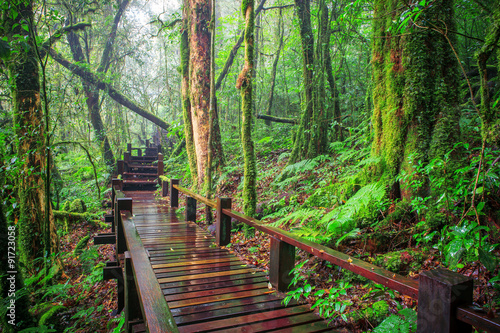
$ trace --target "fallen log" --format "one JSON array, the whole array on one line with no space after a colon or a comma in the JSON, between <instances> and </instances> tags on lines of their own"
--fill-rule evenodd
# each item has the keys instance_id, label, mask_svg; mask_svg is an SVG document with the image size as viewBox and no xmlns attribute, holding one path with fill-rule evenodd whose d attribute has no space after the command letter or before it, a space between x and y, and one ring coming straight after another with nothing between
<instances>
[{"instance_id":1,"label":"fallen log","mask_svg":"<svg viewBox=\"0 0 500 333\"><path fill-rule=\"evenodd\" d=\"M298 120L294 119L287 118L283 118L266 115L262 115L258 114L257 117L257 119L261 119L266 120L273 122L284 123L294 124L298 124Z\"/></svg>"}]
</instances>

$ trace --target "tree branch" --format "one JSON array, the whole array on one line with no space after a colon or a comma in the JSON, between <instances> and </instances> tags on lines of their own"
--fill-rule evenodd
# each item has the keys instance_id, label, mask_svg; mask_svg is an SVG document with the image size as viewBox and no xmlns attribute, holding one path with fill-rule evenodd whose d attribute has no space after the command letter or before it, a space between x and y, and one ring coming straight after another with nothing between
<instances>
[{"instance_id":1,"label":"tree branch","mask_svg":"<svg viewBox=\"0 0 500 333\"><path fill-rule=\"evenodd\" d=\"M99 89L106 91L111 98L120 104L126 107L137 114L152 122L161 128L168 130L170 125L163 120L139 106L129 99L123 94L116 89L112 87L111 83L106 82L90 71L86 68L80 65L74 64L67 60L60 54L54 50L50 48L49 53L54 60L69 70L74 74L79 76L89 83L94 85Z\"/></svg>"},{"instance_id":2,"label":"tree branch","mask_svg":"<svg viewBox=\"0 0 500 333\"><path fill-rule=\"evenodd\" d=\"M91 27L91 23L82 22L74 25L68 26L62 28L57 30L50 38L41 45L40 50L40 59L44 58L47 52L55 42L59 40L65 33L78 30L81 30L87 27Z\"/></svg>"}]
</instances>

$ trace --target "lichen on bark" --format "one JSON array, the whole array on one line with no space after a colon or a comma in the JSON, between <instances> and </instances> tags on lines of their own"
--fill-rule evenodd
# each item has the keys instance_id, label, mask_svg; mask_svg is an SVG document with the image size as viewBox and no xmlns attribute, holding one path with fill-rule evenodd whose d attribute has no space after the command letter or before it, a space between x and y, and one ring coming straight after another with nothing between
<instances>
[{"instance_id":1,"label":"lichen on bark","mask_svg":"<svg viewBox=\"0 0 500 333\"><path fill-rule=\"evenodd\" d=\"M245 16L245 35L244 39L245 47L245 64L238 78L238 89L240 89L242 102L241 106L242 110L242 143L244 158L243 209L245 214L251 216L255 216L256 202L256 176L257 176L254 146L251 134L252 130L252 116L253 112L252 101L253 96L252 91L252 73L254 61L254 24L255 26L254 0L245 0L242 4L242 11Z\"/></svg>"},{"instance_id":2,"label":"lichen on bark","mask_svg":"<svg viewBox=\"0 0 500 333\"><path fill-rule=\"evenodd\" d=\"M189 8L188 1L184 0L182 12L183 14L183 23L180 38L181 78L182 76L181 90L182 108L183 114L186 149L190 169L193 188L196 188L198 182L196 153L194 145L191 109L189 82L189 59L190 55L189 48Z\"/></svg>"},{"instance_id":3,"label":"lichen on bark","mask_svg":"<svg viewBox=\"0 0 500 333\"><path fill-rule=\"evenodd\" d=\"M458 64L449 45L454 43L454 36L445 32L454 28L454 0L440 0L434 5L423 10L414 27L401 36L395 29L393 21L397 21L402 3L400 0L378 0L375 4L375 13L372 61L373 101L374 105L372 119L374 139L372 146L372 156L381 160L375 171L379 175L385 172L385 176L393 183L403 174L412 175L399 186L392 186L393 189L401 189L401 193L392 193L391 196L407 198L414 194L427 194L432 190L430 183L418 190L426 193L414 193L408 182L415 178L422 177L414 171L414 161L420 161L425 164L435 158L440 158L458 142L460 135L458 124Z\"/></svg>"}]
</instances>

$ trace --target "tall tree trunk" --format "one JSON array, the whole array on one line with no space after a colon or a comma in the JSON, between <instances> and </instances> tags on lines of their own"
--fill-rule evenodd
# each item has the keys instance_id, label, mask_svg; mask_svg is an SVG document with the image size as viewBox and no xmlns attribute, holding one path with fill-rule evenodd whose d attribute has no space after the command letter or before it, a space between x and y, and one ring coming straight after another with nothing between
<instances>
[{"instance_id":1,"label":"tall tree trunk","mask_svg":"<svg viewBox=\"0 0 500 333\"><path fill-rule=\"evenodd\" d=\"M36 34L32 32L33 14L32 2L21 2L17 9L18 13L17 18L4 20L4 28L9 41L18 51L7 64L9 76L12 80L12 91L14 111L14 122L15 132L18 139L17 154L19 160L23 161L23 166L17 181L18 197L20 206L17 226L18 236L18 250L19 258L23 271L27 276L36 272L35 259L43 256L43 249L49 249L56 253L58 246L58 241L51 209L45 202L50 199L48 193L45 193L45 183L51 180L46 179L47 167L45 139L46 134L40 94L39 69L37 61L33 39ZM28 22L30 32L22 28ZM21 45L20 40L29 45L26 49ZM48 215L48 228L43 227ZM46 244L47 238L51 244Z\"/></svg>"},{"instance_id":2,"label":"tall tree trunk","mask_svg":"<svg viewBox=\"0 0 500 333\"><path fill-rule=\"evenodd\" d=\"M491 18L492 23L485 43L478 54L478 64L481 82L481 100L480 115L482 123L482 135L485 140L494 144L500 144L500 100L494 101L490 95L490 88L488 84L490 79L488 76L487 63L493 54L495 50L497 50L498 58L497 62L498 70L497 78L500 77L500 9L497 4L497 8L493 8Z\"/></svg>"},{"instance_id":3,"label":"tall tree trunk","mask_svg":"<svg viewBox=\"0 0 500 333\"><path fill-rule=\"evenodd\" d=\"M197 188L198 180L197 162L196 153L194 145L193 132L190 97L189 67L190 59L189 36L190 35L189 31L190 27L189 20L189 0L183 0L183 9L182 7L183 23L180 39L180 46L181 50L180 54L181 60L181 76L182 78L181 89L182 109L183 113L186 148L191 174L192 183L194 188Z\"/></svg>"},{"instance_id":4,"label":"tall tree trunk","mask_svg":"<svg viewBox=\"0 0 500 333\"><path fill-rule=\"evenodd\" d=\"M330 28L328 14L328 9L324 0L319 0L319 12L318 35L314 63L315 72L313 89L313 113L312 124L310 125L311 133L311 139L308 146L307 155L308 158L313 158L318 155L322 154L326 151L328 126L327 122L328 106L326 102L326 94L325 83L327 75L326 70L327 56L329 56L330 32Z\"/></svg>"},{"instance_id":5,"label":"tall tree trunk","mask_svg":"<svg viewBox=\"0 0 500 333\"><path fill-rule=\"evenodd\" d=\"M274 97L274 92L276 77L277 69L278 61L279 63L280 54L283 44L284 34L284 30L282 12L280 8L279 15L278 28L278 33L279 43L278 47L273 64L271 75L271 83L268 101L266 115L271 116L272 114L272 109ZM267 126L271 125L271 120L266 120L265 122Z\"/></svg>"},{"instance_id":6,"label":"tall tree trunk","mask_svg":"<svg viewBox=\"0 0 500 333\"><path fill-rule=\"evenodd\" d=\"M408 199L415 194L427 196L431 189L428 183L417 191L409 187L408 181L420 177L414 173L414 164L411 160L426 163L436 157L442 157L459 140L458 111L458 79L457 62L445 37L429 27L441 27L450 31L454 31L454 0L439 0L423 11L416 22L421 28L417 28L402 36L389 29L394 25L393 21L404 7L404 2L400 0L377 0L375 4L374 39L372 60L373 68L373 98L374 108L372 118L374 137L371 155L381 160L379 173L384 173L389 180L396 182L397 177L402 174L410 175L409 179L400 184L394 183L392 196ZM451 33L448 37L454 42Z\"/></svg>"},{"instance_id":7,"label":"tall tree trunk","mask_svg":"<svg viewBox=\"0 0 500 333\"><path fill-rule=\"evenodd\" d=\"M189 4L190 14L189 18L190 30L190 83L189 87L190 91L191 111L193 131L193 136L197 160L197 173L198 179L197 184L200 189L204 182L207 165L207 161L209 145L208 140L210 128L209 129L210 85L210 34L209 27L211 8L209 1L205 0L189 0Z\"/></svg>"},{"instance_id":8,"label":"tall tree trunk","mask_svg":"<svg viewBox=\"0 0 500 333\"><path fill-rule=\"evenodd\" d=\"M303 158L307 157L308 146L311 139L311 122L313 118L313 84L314 62L314 40L310 15L310 0L295 0L295 2L299 23L303 60L303 81L304 89L303 110L299 126L296 133L294 144L288 164L292 164Z\"/></svg>"},{"instance_id":9,"label":"tall tree trunk","mask_svg":"<svg viewBox=\"0 0 500 333\"><path fill-rule=\"evenodd\" d=\"M339 96L339 92L338 88L336 75L334 75L330 51L329 47L326 49L325 62L327 77L329 83L330 97L332 105L334 124L335 136L335 141L343 141L342 125L341 120L341 114ZM337 10L335 4L332 9L331 19L337 21ZM328 35L327 40L330 40L331 32L329 28L327 32ZM331 119L331 116L326 117Z\"/></svg>"},{"instance_id":10,"label":"tall tree trunk","mask_svg":"<svg viewBox=\"0 0 500 333\"><path fill-rule=\"evenodd\" d=\"M209 149L213 149L214 160L217 160L218 164L222 165L223 159L222 145L220 139L220 133L218 122L217 112L215 109L212 123L210 119L210 73L211 53L210 40L211 42L210 24L211 4L206 0L189 0L189 56L189 95L191 107L191 120L193 132L193 139L196 156L197 169L196 167L198 189L202 189L204 184L207 168L212 166L208 164ZM209 137L211 130L213 133L212 144L209 144Z\"/></svg>"},{"instance_id":11,"label":"tall tree trunk","mask_svg":"<svg viewBox=\"0 0 500 333\"><path fill-rule=\"evenodd\" d=\"M238 78L237 83L237 88L241 90L242 110L242 143L244 158L244 164L243 205L244 213L249 216L254 216L256 207L256 178L257 174L254 147L251 134L252 130L252 117L253 113L252 100L252 75L254 63L254 29L255 23L254 0L244 0L241 7L242 13L245 17L245 61L243 69Z\"/></svg>"}]
</instances>

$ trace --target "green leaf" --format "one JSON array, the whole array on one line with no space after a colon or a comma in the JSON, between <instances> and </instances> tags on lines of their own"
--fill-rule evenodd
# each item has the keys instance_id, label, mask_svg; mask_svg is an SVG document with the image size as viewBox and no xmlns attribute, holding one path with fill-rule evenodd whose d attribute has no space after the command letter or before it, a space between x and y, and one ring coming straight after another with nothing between
<instances>
[{"instance_id":1,"label":"green leaf","mask_svg":"<svg viewBox=\"0 0 500 333\"><path fill-rule=\"evenodd\" d=\"M460 240L454 240L448 245L447 250L446 260L448 264L452 268L456 266L462 255L462 254L465 250L463 246L463 242Z\"/></svg>"},{"instance_id":2,"label":"green leaf","mask_svg":"<svg viewBox=\"0 0 500 333\"><path fill-rule=\"evenodd\" d=\"M478 248L479 258L480 262L484 265L489 272L493 273L496 269L498 265L498 260L495 256L481 248Z\"/></svg>"},{"instance_id":3,"label":"green leaf","mask_svg":"<svg viewBox=\"0 0 500 333\"><path fill-rule=\"evenodd\" d=\"M482 214L481 213L485 205L485 202L480 202L476 207L476 209L478 213L478 214Z\"/></svg>"},{"instance_id":4,"label":"green leaf","mask_svg":"<svg viewBox=\"0 0 500 333\"><path fill-rule=\"evenodd\" d=\"M476 190L476 194L482 194L484 190L484 188L482 187L478 187Z\"/></svg>"},{"instance_id":5,"label":"green leaf","mask_svg":"<svg viewBox=\"0 0 500 333\"><path fill-rule=\"evenodd\" d=\"M9 43L1 39L0 40L0 58L6 59L10 54L10 50L11 51Z\"/></svg>"}]
</instances>

